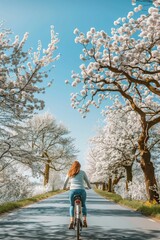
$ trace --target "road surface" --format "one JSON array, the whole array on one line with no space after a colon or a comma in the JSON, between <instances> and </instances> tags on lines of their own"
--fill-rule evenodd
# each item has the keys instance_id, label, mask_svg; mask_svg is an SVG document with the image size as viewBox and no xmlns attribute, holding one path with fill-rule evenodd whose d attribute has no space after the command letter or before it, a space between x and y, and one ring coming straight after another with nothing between
<instances>
[{"instance_id":1,"label":"road surface","mask_svg":"<svg viewBox=\"0 0 160 240\"><path fill-rule=\"evenodd\" d=\"M0 239L7 240L59 240L57 239L66 240L70 240L75 239L75 230L68 230L69 217L69 213L68 209L69 205L68 196L68 192L67 192L49 198L40 202L31 205L8 214L1 215L0 220ZM88 198L87 202L88 210L88 228L83 230L81 237L82 240L121 240L142 240L160 239L160 222L157 222L129 209L125 208L105 199L97 194L92 190L87 191Z\"/></svg>"}]
</instances>

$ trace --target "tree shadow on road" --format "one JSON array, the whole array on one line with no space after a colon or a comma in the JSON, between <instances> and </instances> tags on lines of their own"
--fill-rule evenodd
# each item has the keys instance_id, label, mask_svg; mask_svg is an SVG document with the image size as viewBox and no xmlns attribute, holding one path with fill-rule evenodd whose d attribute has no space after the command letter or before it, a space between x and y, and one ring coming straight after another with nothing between
<instances>
[{"instance_id":1,"label":"tree shadow on road","mask_svg":"<svg viewBox=\"0 0 160 240\"><path fill-rule=\"evenodd\" d=\"M28 229L28 231L26 227L26 223L22 223L19 226L10 232L9 229L3 233L0 233L0 239L11 240L56 240L60 239L71 240L75 239L75 231L73 230L68 230L67 226L66 224L60 225L48 226L44 226L41 224L37 223L36 225L32 223ZM83 230L81 234L81 240L88 240L86 239L93 240L127 240L148 240L159 239L158 236L160 236L160 231L149 231L145 234L143 231L127 229L120 229L116 228L107 230L102 228L102 227L97 226L93 226Z\"/></svg>"},{"instance_id":2,"label":"tree shadow on road","mask_svg":"<svg viewBox=\"0 0 160 240\"><path fill-rule=\"evenodd\" d=\"M154 239L158 240L158 236L160 236L160 231L151 230L146 233L144 231L128 229L121 229L115 228L106 230L106 227L105 229L98 226L94 226L87 229L89 231L85 231L84 239L83 237L82 240L89 239L93 239L97 240L101 239L108 240L145 240Z\"/></svg>"},{"instance_id":3,"label":"tree shadow on road","mask_svg":"<svg viewBox=\"0 0 160 240\"><path fill-rule=\"evenodd\" d=\"M118 216L127 217L135 217L139 216L143 217L143 215L141 213L137 212L132 212L131 210L119 209L97 209L99 210L95 209L97 210L93 209L88 209L88 214L95 216L95 217L100 216L100 217L105 216L112 216L117 217L115 216L120 217Z\"/></svg>"},{"instance_id":4,"label":"tree shadow on road","mask_svg":"<svg viewBox=\"0 0 160 240\"><path fill-rule=\"evenodd\" d=\"M42 216L43 214L49 216L57 215L58 216L65 216L69 214L69 207L59 207L57 204L57 207L53 206L47 206L45 207L41 205L36 207L24 208L23 211L23 215L24 217L30 215L30 217L33 216Z\"/></svg>"},{"instance_id":5,"label":"tree shadow on road","mask_svg":"<svg viewBox=\"0 0 160 240\"><path fill-rule=\"evenodd\" d=\"M115 205L115 203L107 200L87 200L87 204L91 204L95 205L93 204L98 205L96 204L105 205Z\"/></svg>"}]
</instances>

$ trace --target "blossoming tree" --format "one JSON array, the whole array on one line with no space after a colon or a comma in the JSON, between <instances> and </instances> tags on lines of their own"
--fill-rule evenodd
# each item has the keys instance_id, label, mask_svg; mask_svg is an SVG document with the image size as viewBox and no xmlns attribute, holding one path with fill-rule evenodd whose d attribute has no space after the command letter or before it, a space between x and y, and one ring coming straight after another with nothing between
<instances>
[{"instance_id":1,"label":"blossoming tree","mask_svg":"<svg viewBox=\"0 0 160 240\"><path fill-rule=\"evenodd\" d=\"M47 113L42 115L37 115L35 116L27 122L27 130L24 135L25 135L27 140L26 143L26 148L36 154L37 157L42 158L38 161L31 161L30 166L35 173L42 174L44 178L44 185L48 184L50 176L51 171L53 170L57 172L60 172L70 166L73 160L76 156L77 151L74 145L74 139L69 136L69 131L63 124L58 124L55 118L50 114Z\"/></svg>"},{"instance_id":2,"label":"blossoming tree","mask_svg":"<svg viewBox=\"0 0 160 240\"><path fill-rule=\"evenodd\" d=\"M39 85L45 80L43 79L48 77L47 72L44 67L46 67L58 59L60 55L54 56L57 48L58 39L57 34L55 34L53 26L51 28L51 41L48 45L48 48L42 50L42 45L39 40L37 51L32 53L32 50L30 49L26 51L24 47L26 43L29 34L25 33L22 40L19 39L19 36L15 36L13 42L10 38L11 32L7 30L1 30L0 37L0 78L1 82L0 89L0 110L11 111L14 115L18 117L25 113L32 113L34 109L43 109L44 105L44 101L36 98L36 93L44 93L46 84L43 86Z\"/></svg>"},{"instance_id":3,"label":"blossoming tree","mask_svg":"<svg viewBox=\"0 0 160 240\"><path fill-rule=\"evenodd\" d=\"M25 33L21 41L18 35L13 38L13 34L10 30L4 29L3 24L0 27L0 93L0 157L1 160L0 165L0 170L7 166L10 161L8 158L10 154L18 146L15 140L15 134L12 133L16 130L14 127L17 123L17 121L30 117L32 113L36 110L40 110L44 108L44 101L38 98L38 94L45 92L46 87L50 86L51 82L44 80L48 78L48 72L52 68L52 64L60 57L56 54L57 44L59 40L56 33L54 32L54 28L55 27L51 26L51 40L48 45L47 49L42 49L42 45L40 41L39 41L37 50L34 53L31 48L26 51L26 42L29 34ZM17 154L17 159L20 155Z\"/></svg>"},{"instance_id":4,"label":"blossoming tree","mask_svg":"<svg viewBox=\"0 0 160 240\"><path fill-rule=\"evenodd\" d=\"M137 173L140 175L140 170L137 165L140 159L138 148L138 138L140 131L140 120L138 115L134 111L128 112L128 107L124 108L123 109L119 109L112 111L111 110L107 112L107 116L105 119L103 127L99 129L96 135L90 139L90 147L88 155L88 159L89 172L93 181L98 180L105 181L105 182L112 178L113 185L115 185L122 179L120 178L125 178L126 182L126 189L128 192L128 187L134 176L134 180L137 179ZM159 153L160 140L157 127L151 130L150 134L150 138L148 144L148 148L149 148L154 162L154 166L156 166ZM134 175L133 172L133 168L134 170Z\"/></svg>"},{"instance_id":5,"label":"blossoming tree","mask_svg":"<svg viewBox=\"0 0 160 240\"><path fill-rule=\"evenodd\" d=\"M14 201L29 197L32 195L33 187L31 181L30 181L28 176L23 174L24 172L24 168L21 167L23 166L13 166L13 165L9 167L2 172L0 172L0 193L1 191L0 198L0 204L12 201Z\"/></svg>"},{"instance_id":6,"label":"blossoming tree","mask_svg":"<svg viewBox=\"0 0 160 240\"><path fill-rule=\"evenodd\" d=\"M123 101L124 105L127 104L138 114L141 120L141 133L139 134L138 145L141 157L140 164L144 173L147 192L150 200L157 199L158 197L157 191L152 188L157 186L155 175L154 167L152 162L148 145L149 134L152 127L160 122L160 87L159 76L160 70L159 66L160 58L159 52L160 48L160 40L159 31L160 33L159 1L156 0L152 3L155 5L148 9L148 13L139 15L137 12L141 11L142 6L135 7L134 10L128 13L127 17L118 18L114 23L115 27L111 29L111 36L104 31L96 31L95 28L91 28L86 35L77 29L73 32L77 35L74 42L79 43L83 46L83 52L80 56L80 60L86 62L80 66L81 72L77 73L73 72L72 77L73 79L72 86L75 87L79 84L83 85L82 90L78 93L73 93L71 99L73 108L78 108L81 113L85 116L89 109L90 105L94 105L98 108L103 100L107 103L107 99L116 95L115 100L119 99Z\"/></svg>"},{"instance_id":7,"label":"blossoming tree","mask_svg":"<svg viewBox=\"0 0 160 240\"><path fill-rule=\"evenodd\" d=\"M95 170L96 174L100 175L102 177L106 176L106 179L112 178L113 184L117 184L120 179L125 177L126 181L126 189L128 189L128 183L132 181L132 170L133 164L137 158L136 153L137 155L137 138L139 130L140 125L137 116L134 112L128 113L123 110L119 111L115 111L111 111L107 114L107 118L105 120L105 124L103 128L99 130L97 135L90 140L91 144L91 149L90 151L96 153L94 154L96 162L95 166L98 166L99 170ZM89 163L90 166L90 160Z\"/></svg>"}]
</instances>

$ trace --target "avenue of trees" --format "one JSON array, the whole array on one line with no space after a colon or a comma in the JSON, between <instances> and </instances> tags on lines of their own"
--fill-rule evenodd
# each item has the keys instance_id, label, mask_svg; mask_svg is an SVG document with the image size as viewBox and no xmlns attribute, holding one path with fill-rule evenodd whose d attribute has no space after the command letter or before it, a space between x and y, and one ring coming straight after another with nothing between
<instances>
[{"instance_id":1,"label":"avenue of trees","mask_svg":"<svg viewBox=\"0 0 160 240\"><path fill-rule=\"evenodd\" d=\"M104 126L97 129L96 135L90 139L90 147L88 153L87 159L88 163L88 172L91 177L91 182L96 183L105 183L104 188L109 191L115 191L119 193L123 196L133 198L138 200L141 199L146 199L146 192L144 186L144 177L141 172L138 166L140 161L140 155L138 149L138 138L140 130L140 120L135 112L128 112L126 107L119 110L109 111L105 117ZM153 163L156 170L156 176L159 177L158 161L160 154L160 138L159 125L151 130L150 135L150 139L148 145L152 158ZM98 184L102 187L104 185Z\"/></svg>"},{"instance_id":2,"label":"avenue of trees","mask_svg":"<svg viewBox=\"0 0 160 240\"><path fill-rule=\"evenodd\" d=\"M142 5L136 5L136 1L132 1L133 10L128 13L126 17L121 17L114 21L115 26L108 34L104 30L98 31L93 27L85 34L76 28L73 32L76 36L75 43L82 46L80 73L72 72L72 86L76 89L71 98L71 105L85 117L93 107L99 108L104 105L103 114L105 118L103 126L98 129L96 135L90 139L90 147L88 154L89 171L92 182L107 182L109 191L121 191L120 183L125 181L125 191L135 199L141 199L145 196L151 201L159 201L159 188L158 184L160 156L160 48L160 18L159 11L160 5L159 0L154 0L152 5L150 0L148 10L143 12ZM36 51L31 48L27 49L27 39L29 34L25 33L22 39L18 36L13 36L12 32L1 24L0 29L0 193L0 202L15 200L26 197L36 191L31 181L32 176L43 179L41 184L46 190L50 183L54 189L57 178L60 183L60 174L68 168L77 154L77 150L74 145L74 140L70 135L69 130L62 124L58 123L50 113L39 114L39 111L44 109L45 104L42 97L48 87L52 85L51 75L54 62L58 61L57 47L59 40L51 25L51 39L46 49L44 49L40 40ZM143 193L137 192L137 183ZM146 0L137 0L138 4ZM145 185L146 191L142 190Z\"/></svg>"},{"instance_id":3,"label":"avenue of trees","mask_svg":"<svg viewBox=\"0 0 160 240\"><path fill-rule=\"evenodd\" d=\"M128 108L127 112L134 112L139 120L138 128L133 132L136 149L139 153L139 163L142 171L143 171L147 194L150 201L154 200L158 201L159 196L158 192L157 181L150 146L151 137L153 129L158 129L160 122L160 57L159 53L160 49L160 28L159 1L155 0L147 12L141 14L142 5L135 6L132 12L131 10L126 17L121 17L114 22L115 27L111 29L111 33L107 33L103 30L98 32L93 26L86 34L75 28L74 33L76 34L75 43L81 44L83 49L80 58L84 63L80 65L80 73L72 72L73 81L71 86L81 88L80 93L73 93L71 99L73 108L77 109L85 117L90 110L90 106L100 107L101 103L105 104L110 109L116 110L123 108ZM130 150L130 165L134 156L134 148ZM123 155L122 160L129 157ZM110 106L111 99L114 103Z\"/></svg>"},{"instance_id":4,"label":"avenue of trees","mask_svg":"<svg viewBox=\"0 0 160 240\"><path fill-rule=\"evenodd\" d=\"M38 177L42 176L44 185L48 185L51 177L54 181L54 173L60 172L70 165L77 151L73 143L74 139L70 137L70 133L66 127L58 123L54 117L48 113L41 115L33 115L44 108L44 102L41 98L47 87L51 86L52 80L49 80L53 62L57 61L59 57L56 53L57 45L59 40L54 30L53 26L51 26L51 40L48 45L47 49L43 49L39 40L37 51L33 52L31 48L27 50L26 43L29 33L25 33L21 41L18 35L14 37L11 31L1 26L0 38L0 193L0 202L13 200L25 197L32 192L33 188L29 175L32 171L32 177Z\"/></svg>"}]
</instances>

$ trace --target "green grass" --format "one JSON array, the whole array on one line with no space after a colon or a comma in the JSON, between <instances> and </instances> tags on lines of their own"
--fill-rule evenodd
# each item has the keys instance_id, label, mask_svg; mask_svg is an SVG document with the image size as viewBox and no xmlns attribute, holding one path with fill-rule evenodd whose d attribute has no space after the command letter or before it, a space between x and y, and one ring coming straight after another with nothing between
<instances>
[{"instance_id":1,"label":"green grass","mask_svg":"<svg viewBox=\"0 0 160 240\"><path fill-rule=\"evenodd\" d=\"M0 205L0 214L8 212L25 206L35 203L39 201L55 195L59 193L63 192L63 190L56 190L58 191L54 191L43 194L37 195L33 197L21 200L14 202L8 202Z\"/></svg>"},{"instance_id":2,"label":"green grass","mask_svg":"<svg viewBox=\"0 0 160 240\"><path fill-rule=\"evenodd\" d=\"M95 193L96 192L102 196L110 200L112 200L117 203L121 201L122 199L122 197L120 195L109 192L104 191L97 189L95 189Z\"/></svg>"},{"instance_id":3,"label":"green grass","mask_svg":"<svg viewBox=\"0 0 160 240\"><path fill-rule=\"evenodd\" d=\"M111 200L124 206L126 206L140 212L145 215L148 216L150 216L159 220L160 220L160 205L156 204L152 204L148 202L141 201L135 200L121 199L123 198L119 195L114 193L110 193L106 191L98 190L100 189L95 189L95 193L96 192L100 195L106 198L107 199Z\"/></svg>"}]
</instances>

